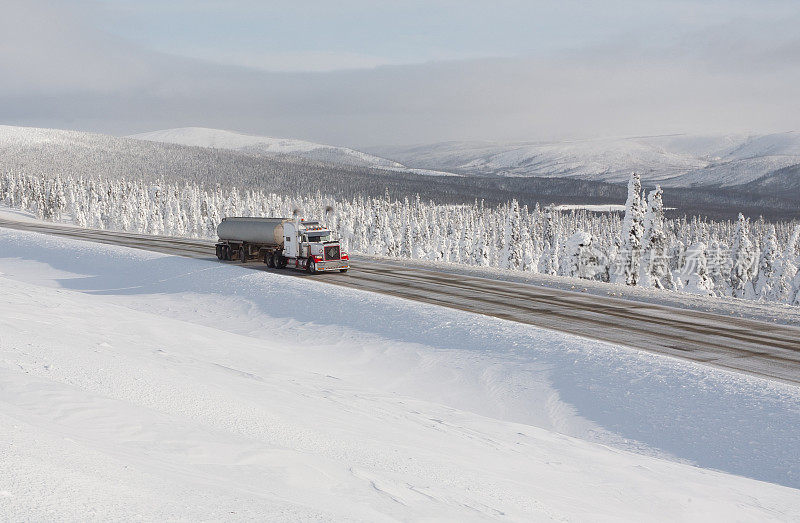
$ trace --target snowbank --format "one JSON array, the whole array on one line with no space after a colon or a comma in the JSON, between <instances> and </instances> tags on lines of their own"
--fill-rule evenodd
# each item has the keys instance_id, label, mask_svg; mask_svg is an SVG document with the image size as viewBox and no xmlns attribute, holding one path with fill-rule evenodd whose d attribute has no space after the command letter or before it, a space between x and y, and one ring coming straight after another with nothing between
<instances>
[{"instance_id":1,"label":"snowbank","mask_svg":"<svg viewBox=\"0 0 800 523\"><path fill-rule=\"evenodd\" d=\"M800 485L796 461L796 428L800 423L800 393L794 388L504 321L323 284L319 281L251 271L228 265L0 229L0 437L4 442L0 475L0 513L16 519L256 519L481 519L499 517L517 520L582 519L787 519L800 510L798 490L727 474L734 473L794 487Z\"/></svg>"}]
</instances>

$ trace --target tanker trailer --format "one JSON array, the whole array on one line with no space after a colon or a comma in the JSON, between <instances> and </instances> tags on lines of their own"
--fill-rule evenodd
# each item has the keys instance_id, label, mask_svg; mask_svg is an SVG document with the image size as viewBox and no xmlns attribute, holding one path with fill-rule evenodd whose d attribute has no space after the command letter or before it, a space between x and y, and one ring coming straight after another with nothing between
<instances>
[{"instance_id":1,"label":"tanker trailer","mask_svg":"<svg viewBox=\"0 0 800 523\"><path fill-rule=\"evenodd\" d=\"M287 267L305 270L311 273L336 271L345 272L349 269L349 256L343 252L339 241L333 238L332 232L318 222L300 219L279 218L225 217L217 228L219 240L216 246L216 253L219 260L237 259L244 263L251 259L261 259L271 268L283 268Z\"/></svg>"}]
</instances>

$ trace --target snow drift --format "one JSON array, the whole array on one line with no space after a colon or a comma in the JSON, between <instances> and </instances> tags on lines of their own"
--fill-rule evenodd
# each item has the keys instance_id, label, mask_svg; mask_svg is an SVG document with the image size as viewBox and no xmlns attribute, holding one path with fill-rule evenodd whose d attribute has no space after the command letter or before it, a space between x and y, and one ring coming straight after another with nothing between
<instances>
[{"instance_id":1,"label":"snow drift","mask_svg":"<svg viewBox=\"0 0 800 523\"><path fill-rule=\"evenodd\" d=\"M738 474L795 487L800 484L795 458L800 395L795 388L485 317L235 266L17 232L0 231L0 433L7 443L0 478L0 512L18 519L154 518L209 519L487 519L541 520L558 519L786 519L800 510L800 498L794 489L730 475Z\"/></svg>"}]
</instances>

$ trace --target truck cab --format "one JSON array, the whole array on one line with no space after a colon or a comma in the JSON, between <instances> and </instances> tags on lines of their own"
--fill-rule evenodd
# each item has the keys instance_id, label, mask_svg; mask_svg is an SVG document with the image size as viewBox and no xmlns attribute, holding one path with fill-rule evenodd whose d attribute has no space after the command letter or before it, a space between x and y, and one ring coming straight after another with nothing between
<instances>
[{"instance_id":1,"label":"truck cab","mask_svg":"<svg viewBox=\"0 0 800 523\"><path fill-rule=\"evenodd\" d=\"M349 256L341 251L340 242L333 237L333 232L316 221L302 220L293 220L284 223L284 248L283 255L294 268L304 268L312 273L326 271L336 271L345 272L349 267Z\"/></svg>"}]
</instances>

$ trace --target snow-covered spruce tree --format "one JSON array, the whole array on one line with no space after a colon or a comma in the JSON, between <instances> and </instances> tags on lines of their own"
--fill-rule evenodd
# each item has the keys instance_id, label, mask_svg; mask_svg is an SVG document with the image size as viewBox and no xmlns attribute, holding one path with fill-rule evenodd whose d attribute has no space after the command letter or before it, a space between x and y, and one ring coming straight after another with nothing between
<instances>
[{"instance_id":1,"label":"snow-covered spruce tree","mask_svg":"<svg viewBox=\"0 0 800 523\"><path fill-rule=\"evenodd\" d=\"M11 175L10 171L6 171L0 179L0 202L11 207L16 207L15 196L15 178Z\"/></svg>"},{"instance_id":2,"label":"snow-covered spruce tree","mask_svg":"<svg viewBox=\"0 0 800 523\"><path fill-rule=\"evenodd\" d=\"M792 289L790 294L790 300L789 302L791 305L800 306L800 270L797 270L792 281ZM794 297L792 299L791 296L793 293ZM797 264L800 265L800 259Z\"/></svg>"},{"instance_id":3,"label":"snow-covered spruce tree","mask_svg":"<svg viewBox=\"0 0 800 523\"><path fill-rule=\"evenodd\" d=\"M733 240L732 254L733 265L731 269L730 281L733 295L733 297L755 299L755 291L753 287L753 278L756 266L756 252L749 237L749 221L740 213L737 222Z\"/></svg>"},{"instance_id":4,"label":"snow-covered spruce tree","mask_svg":"<svg viewBox=\"0 0 800 523\"><path fill-rule=\"evenodd\" d=\"M639 270L641 259L642 240L644 232L644 209L642 201L642 192L640 176L636 173L632 173L628 186L628 194L626 202L625 211L620 240L620 248L617 255L618 263L612 278L612 282L630 285L637 285L639 278Z\"/></svg>"},{"instance_id":5,"label":"snow-covered spruce tree","mask_svg":"<svg viewBox=\"0 0 800 523\"><path fill-rule=\"evenodd\" d=\"M788 282L788 298L786 302L793 305L800 305L800 254L797 253L800 248L800 225L797 224L787 244L785 255L785 261L783 269L785 273L785 278Z\"/></svg>"},{"instance_id":6,"label":"snow-covered spruce tree","mask_svg":"<svg viewBox=\"0 0 800 523\"><path fill-rule=\"evenodd\" d=\"M584 279L595 279L602 280L607 269L603 254L594 245L595 241L591 234L583 231L579 231L572 234L565 243L564 257L562 260L562 269L561 273L566 276Z\"/></svg>"},{"instance_id":7,"label":"snow-covered spruce tree","mask_svg":"<svg viewBox=\"0 0 800 523\"><path fill-rule=\"evenodd\" d=\"M474 216L467 214L462 225L462 229L459 233L459 239L457 243L458 261L463 264L472 264L474 259L473 252L473 240L476 232L474 224Z\"/></svg>"},{"instance_id":8,"label":"snow-covered spruce tree","mask_svg":"<svg viewBox=\"0 0 800 523\"><path fill-rule=\"evenodd\" d=\"M701 241L692 245L687 252L686 261L686 265L683 272L683 291L692 293L713 296L713 283L708 274L706 252L706 246Z\"/></svg>"},{"instance_id":9,"label":"snow-covered spruce tree","mask_svg":"<svg viewBox=\"0 0 800 523\"><path fill-rule=\"evenodd\" d=\"M369 217L369 222L370 240L368 244L368 249L367 253L371 255L382 255L387 251L384 241L384 232L380 226L384 212L382 202L373 200L370 204Z\"/></svg>"},{"instance_id":10,"label":"snow-covered spruce tree","mask_svg":"<svg viewBox=\"0 0 800 523\"><path fill-rule=\"evenodd\" d=\"M768 300L773 302L786 303L791 303L794 297L794 279L798 271L797 247L800 240L800 225L797 225L790 235L784 249L776 263L776 267L767 285L769 288Z\"/></svg>"},{"instance_id":11,"label":"snow-covered spruce tree","mask_svg":"<svg viewBox=\"0 0 800 523\"><path fill-rule=\"evenodd\" d=\"M55 221L61 221L62 215L66 208L66 197L62 178L60 174L56 174L51 191L51 199L50 203L52 211L52 215L51 219Z\"/></svg>"},{"instance_id":12,"label":"snow-covered spruce tree","mask_svg":"<svg viewBox=\"0 0 800 523\"><path fill-rule=\"evenodd\" d=\"M385 247L384 250L384 254L391 257L397 257L399 254L395 237L389 222L390 218L387 214L382 217L381 228L383 232L382 240Z\"/></svg>"},{"instance_id":13,"label":"snow-covered spruce tree","mask_svg":"<svg viewBox=\"0 0 800 523\"><path fill-rule=\"evenodd\" d=\"M522 245L522 263L521 270L531 272L536 272L538 265L538 260L535 253L536 249L533 240L532 241L528 220L522 220L521 235L520 241ZM528 217L527 206L523 207L523 215Z\"/></svg>"},{"instance_id":14,"label":"snow-covered spruce tree","mask_svg":"<svg viewBox=\"0 0 800 523\"><path fill-rule=\"evenodd\" d=\"M410 224L406 221L404 221L404 226L402 230L402 235L400 243L400 251L399 256L405 258L411 258L413 254L413 247L412 228ZM408 216L405 216L403 220L408 220Z\"/></svg>"},{"instance_id":15,"label":"snow-covered spruce tree","mask_svg":"<svg viewBox=\"0 0 800 523\"><path fill-rule=\"evenodd\" d=\"M539 204L537 203L532 213L527 214L527 206L524 207L527 220L525 230L527 234L526 241L527 246L526 253L526 260L524 270L534 272L538 272L538 268L543 250L541 220L542 215Z\"/></svg>"},{"instance_id":16,"label":"snow-covered spruce tree","mask_svg":"<svg viewBox=\"0 0 800 523\"><path fill-rule=\"evenodd\" d=\"M463 217L461 213L454 210L448 213L448 217L446 220L445 232L442 239L443 243L443 252L444 254L443 261L450 263L460 263L460 253L458 247L459 240L458 233L463 227Z\"/></svg>"},{"instance_id":17,"label":"snow-covered spruce tree","mask_svg":"<svg viewBox=\"0 0 800 523\"><path fill-rule=\"evenodd\" d=\"M539 272L544 274L555 275L558 273L559 264L560 238L560 229L558 226L558 222L554 222L554 210L553 206L549 206L545 209L544 216L544 245L539 264Z\"/></svg>"},{"instance_id":18,"label":"snow-covered spruce tree","mask_svg":"<svg viewBox=\"0 0 800 523\"><path fill-rule=\"evenodd\" d=\"M427 259L434 261L441 261L443 258L445 248L441 229L438 224L438 221L435 220L430 222L429 245Z\"/></svg>"},{"instance_id":19,"label":"snow-covered spruce tree","mask_svg":"<svg viewBox=\"0 0 800 523\"><path fill-rule=\"evenodd\" d=\"M772 292L770 286L773 280L776 269L776 265L779 260L779 252L774 225L769 227L767 236L760 251L759 266L755 284L755 293L759 300L768 301Z\"/></svg>"},{"instance_id":20,"label":"snow-covered spruce tree","mask_svg":"<svg viewBox=\"0 0 800 523\"><path fill-rule=\"evenodd\" d=\"M412 259L424 259L427 253L425 249L424 241L423 228L416 218L412 218L412 222L411 226L412 230Z\"/></svg>"},{"instance_id":21,"label":"snow-covered spruce tree","mask_svg":"<svg viewBox=\"0 0 800 523\"><path fill-rule=\"evenodd\" d=\"M490 261L491 239L484 221L481 218L475 240L474 253L475 265L486 267L490 266Z\"/></svg>"},{"instance_id":22,"label":"snow-covered spruce tree","mask_svg":"<svg viewBox=\"0 0 800 523\"><path fill-rule=\"evenodd\" d=\"M506 230L505 251L507 257L506 262L507 268L513 270L520 270L523 268L525 255L522 230L523 226L519 205L516 199L513 199L509 207L505 230Z\"/></svg>"},{"instance_id":23,"label":"snow-covered spruce tree","mask_svg":"<svg viewBox=\"0 0 800 523\"><path fill-rule=\"evenodd\" d=\"M717 295L721 296L730 295L730 273L726 269L726 260L721 246L718 240L713 240L710 245L707 252L707 259L709 275L714 285L714 290Z\"/></svg>"},{"instance_id":24,"label":"snow-covered spruce tree","mask_svg":"<svg viewBox=\"0 0 800 523\"><path fill-rule=\"evenodd\" d=\"M675 286L672 278L672 274L668 265L667 240L664 228L663 192L659 185L648 194L647 207L644 218L644 228L642 250L642 262L640 268L639 285L644 287L673 290Z\"/></svg>"}]
</instances>

